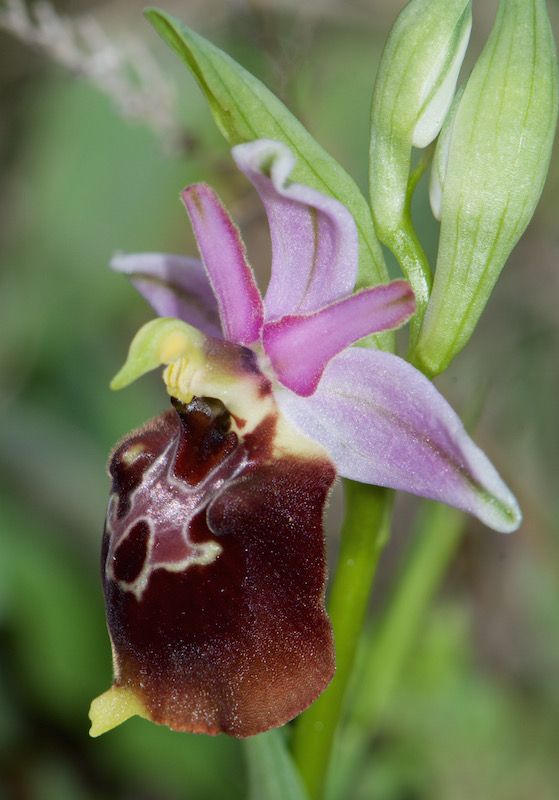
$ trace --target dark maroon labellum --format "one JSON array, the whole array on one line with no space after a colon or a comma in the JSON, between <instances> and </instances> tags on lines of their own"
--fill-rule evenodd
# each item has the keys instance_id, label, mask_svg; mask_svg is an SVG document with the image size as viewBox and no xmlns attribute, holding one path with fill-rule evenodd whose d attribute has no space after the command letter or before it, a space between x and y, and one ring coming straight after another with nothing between
<instances>
[{"instance_id":1,"label":"dark maroon labellum","mask_svg":"<svg viewBox=\"0 0 559 800\"><path fill-rule=\"evenodd\" d=\"M277 416L267 416L251 434L236 434L224 404L208 398L196 398L187 406L174 401L175 408L125 438L114 452L110 466L113 485L105 533L103 567L107 615L115 659L115 685L133 690L151 719L177 730L246 737L285 723L307 707L327 685L335 669L331 628L324 609L325 564L322 524L324 506L335 475L333 466L319 451L278 448Z\"/></svg>"}]
</instances>

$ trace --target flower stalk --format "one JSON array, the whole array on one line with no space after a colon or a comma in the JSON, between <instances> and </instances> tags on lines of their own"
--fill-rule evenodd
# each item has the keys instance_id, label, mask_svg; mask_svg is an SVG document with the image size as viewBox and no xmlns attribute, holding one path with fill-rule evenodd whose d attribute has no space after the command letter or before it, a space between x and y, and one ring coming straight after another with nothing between
<instances>
[{"instance_id":1,"label":"flower stalk","mask_svg":"<svg viewBox=\"0 0 559 800\"><path fill-rule=\"evenodd\" d=\"M423 150L417 163L409 177L401 222L396 232L391 237L389 245L413 287L416 304L416 313L410 321L410 351L414 347L420 332L421 324L428 304L433 282L431 267L425 252L414 227L412 217L412 200L418 184L431 163L435 152L434 143Z\"/></svg>"},{"instance_id":2,"label":"flower stalk","mask_svg":"<svg viewBox=\"0 0 559 800\"><path fill-rule=\"evenodd\" d=\"M331 783L332 797L349 797L351 784L367 756L371 741L377 733L418 635L422 620L428 611L465 532L467 517L455 509L428 502L423 506L410 532L410 547L396 578L380 619L362 632L360 661L356 672L347 723L344 727L344 747Z\"/></svg>"},{"instance_id":3,"label":"flower stalk","mask_svg":"<svg viewBox=\"0 0 559 800\"><path fill-rule=\"evenodd\" d=\"M329 687L297 723L293 743L294 756L308 791L310 800L319 800L323 795L336 733L343 711L344 700L354 664L358 644L379 559L389 537L392 502L392 491L347 480L344 485L346 514L342 531L340 552L329 598L328 609L334 631L336 651L336 674Z\"/></svg>"}]
</instances>

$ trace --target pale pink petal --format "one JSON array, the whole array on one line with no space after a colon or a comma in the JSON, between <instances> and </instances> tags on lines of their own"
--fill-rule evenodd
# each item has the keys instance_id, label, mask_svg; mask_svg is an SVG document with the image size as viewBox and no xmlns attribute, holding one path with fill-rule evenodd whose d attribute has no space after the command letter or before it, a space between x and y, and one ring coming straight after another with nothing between
<instances>
[{"instance_id":1,"label":"pale pink petal","mask_svg":"<svg viewBox=\"0 0 559 800\"><path fill-rule=\"evenodd\" d=\"M402 490L444 502L473 514L490 527L503 532L515 530L520 525L521 515L516 500L487 458L466 433L459 418L429 380L409 364L396 356L376 350L353 348L342 353L330 362L315 394L308 398L302 398L285 389L278 391L278 401L285 415L300 429L325 447L342 475L355 480Z\"/></svg>"},{"instance_id":2,"label":"pale pink petal","mask_svg":"<svg viewBox=\"0 0 559 800\"><path fill-rule=\"evenodd\" d=\"M251 269L246 259L245 248L238 230L213 190L205 184L193 184L183 191L182 198L190 217L200 253L217 301L224 335L227 340L239 344L248 345L259 339L263 318L262 300Z\"/></svg>"},{"instance_id":3,"label":"pale pink petal","mask_svg":"<svg viewBox=\"0 0 559 800\"><path fill-rule=\"evenodd\" d=\"M309 396L314 392L329 361L340 352L367 335L400 326L415 313L415 299L410 285L405 281L395 281L391 283L371 288L338 301L313 314L299 316L291 315L264 325L263 334L264 348L281 383L302 396Z\"/></svg>"},{"instance_id":4,"label":"pale pink petal","mask_svg":"<svg viewBox=\"0 0 559 800\"><path fill-rule=\"evenodd\" d=\"M233 158L258 191L267 212L272 244L272 271L270 283L265 298L265 315L267 320L275 320L289 313L311 313L353 291L357 276L358 258L358 240L356 227L352 216L340 202L309 187L288 181L296 160L285 144L269 140L259 140L234 147L232 151Z\"/></svg>"},{"instance_id":5,"label":"pale pink petal","mask_svg":"<svg viewBox=\"0 0 559 800\"><path fill-rule=\"evenodd\" d=\"M194 326L206 334L216 337L222 337L217 303L207 276L199 260L180 256L158 253L142 253L138 254L118 254L113 257L110 263L111 268L118 272L128 275L136 288L152 306L159 316L176 317Z\"/></svg>"}]
</instances>

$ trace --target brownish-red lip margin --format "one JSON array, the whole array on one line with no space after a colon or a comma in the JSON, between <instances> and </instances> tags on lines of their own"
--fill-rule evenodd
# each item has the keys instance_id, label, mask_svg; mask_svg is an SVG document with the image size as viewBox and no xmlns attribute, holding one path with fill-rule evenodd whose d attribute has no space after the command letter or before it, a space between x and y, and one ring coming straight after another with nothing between
<instances>
[{"instance_id":1,"label":"brownish-red lip margin","mask_svg":"<svg viewBox=\"0 0 559 800\"><path fill-rule=\"evenodd\" d=\"M238 737L250 736L284 724L306 708L328 685L335 667L331 626L324 610L325 564L322 521L325 504L336 473L328 459L291 454L275 459L272 454L276 424L272 415L242 442L229 428L228 413L219 402L196 397L188 406L176 405L176 411L167 412L128 436L115 450L110 467L117 502L109 508L108 528L113 532L105 535L103 565L107 618L115 655L115 685L132 689L151 719L175 730L210 734L225 733ZM154 568L141 595L125 589L113 576L138 574L147 551L145 531L140 525L124 551L126 537L113 549L109 539L134 524L133 491L142 492L142 475L171 442L175 442L172 474L191 488L216 479L216 491L178 518L176 508L158 507L156 518L174 522L177 538L184 523L188 523L188 539L193 543L215 542L223 549L211 564L194 564L177 573L165 568ZM143 445L142 455L128 466L122 455L135 445ZM131 565L117 563L124 552Z\"/></svg>"}]
</instances>

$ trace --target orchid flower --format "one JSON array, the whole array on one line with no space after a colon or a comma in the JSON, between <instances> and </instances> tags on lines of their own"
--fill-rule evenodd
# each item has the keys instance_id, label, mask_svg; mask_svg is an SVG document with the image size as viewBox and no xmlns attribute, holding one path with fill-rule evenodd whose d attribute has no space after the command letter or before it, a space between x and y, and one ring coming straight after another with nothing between
<instances>
[{"instance_id":1,"label":"orchid flower","mask_svg":"<svg viewBox=\"0 0 559 800\"><path fill-rule=\"evenodd\" d=\"M203 261L159 254L118 255L112 267L128 275L160 316L142 328L132 343L127 362L112 383L117 389L165 363L164 379L174 408L126 437L115 449L110 464L113 486L107 517L103 563L108 622L114 653L115 685L91 705L94 736L136 713L179 730L248 736L286 722L307 707L327 685L334 671L332 633L324 607L325 567L322 521L325 504L336 474L433 498L465 510L500 532L516 529L521 517L514 497L433 384L407 362L390 353L354 344L368 335L403 325L415 311L413 292L404 280L352 293L357 278L358 242L354 220L343 205L311 188L289 181L296 160L285 145L264 139L233 148L235 162L257 189L267 212L272 242L272 273L264 299L259 293L240 235L215 193L205 184L195 184L182 192Z\"/></svg>"}]
</instances>

